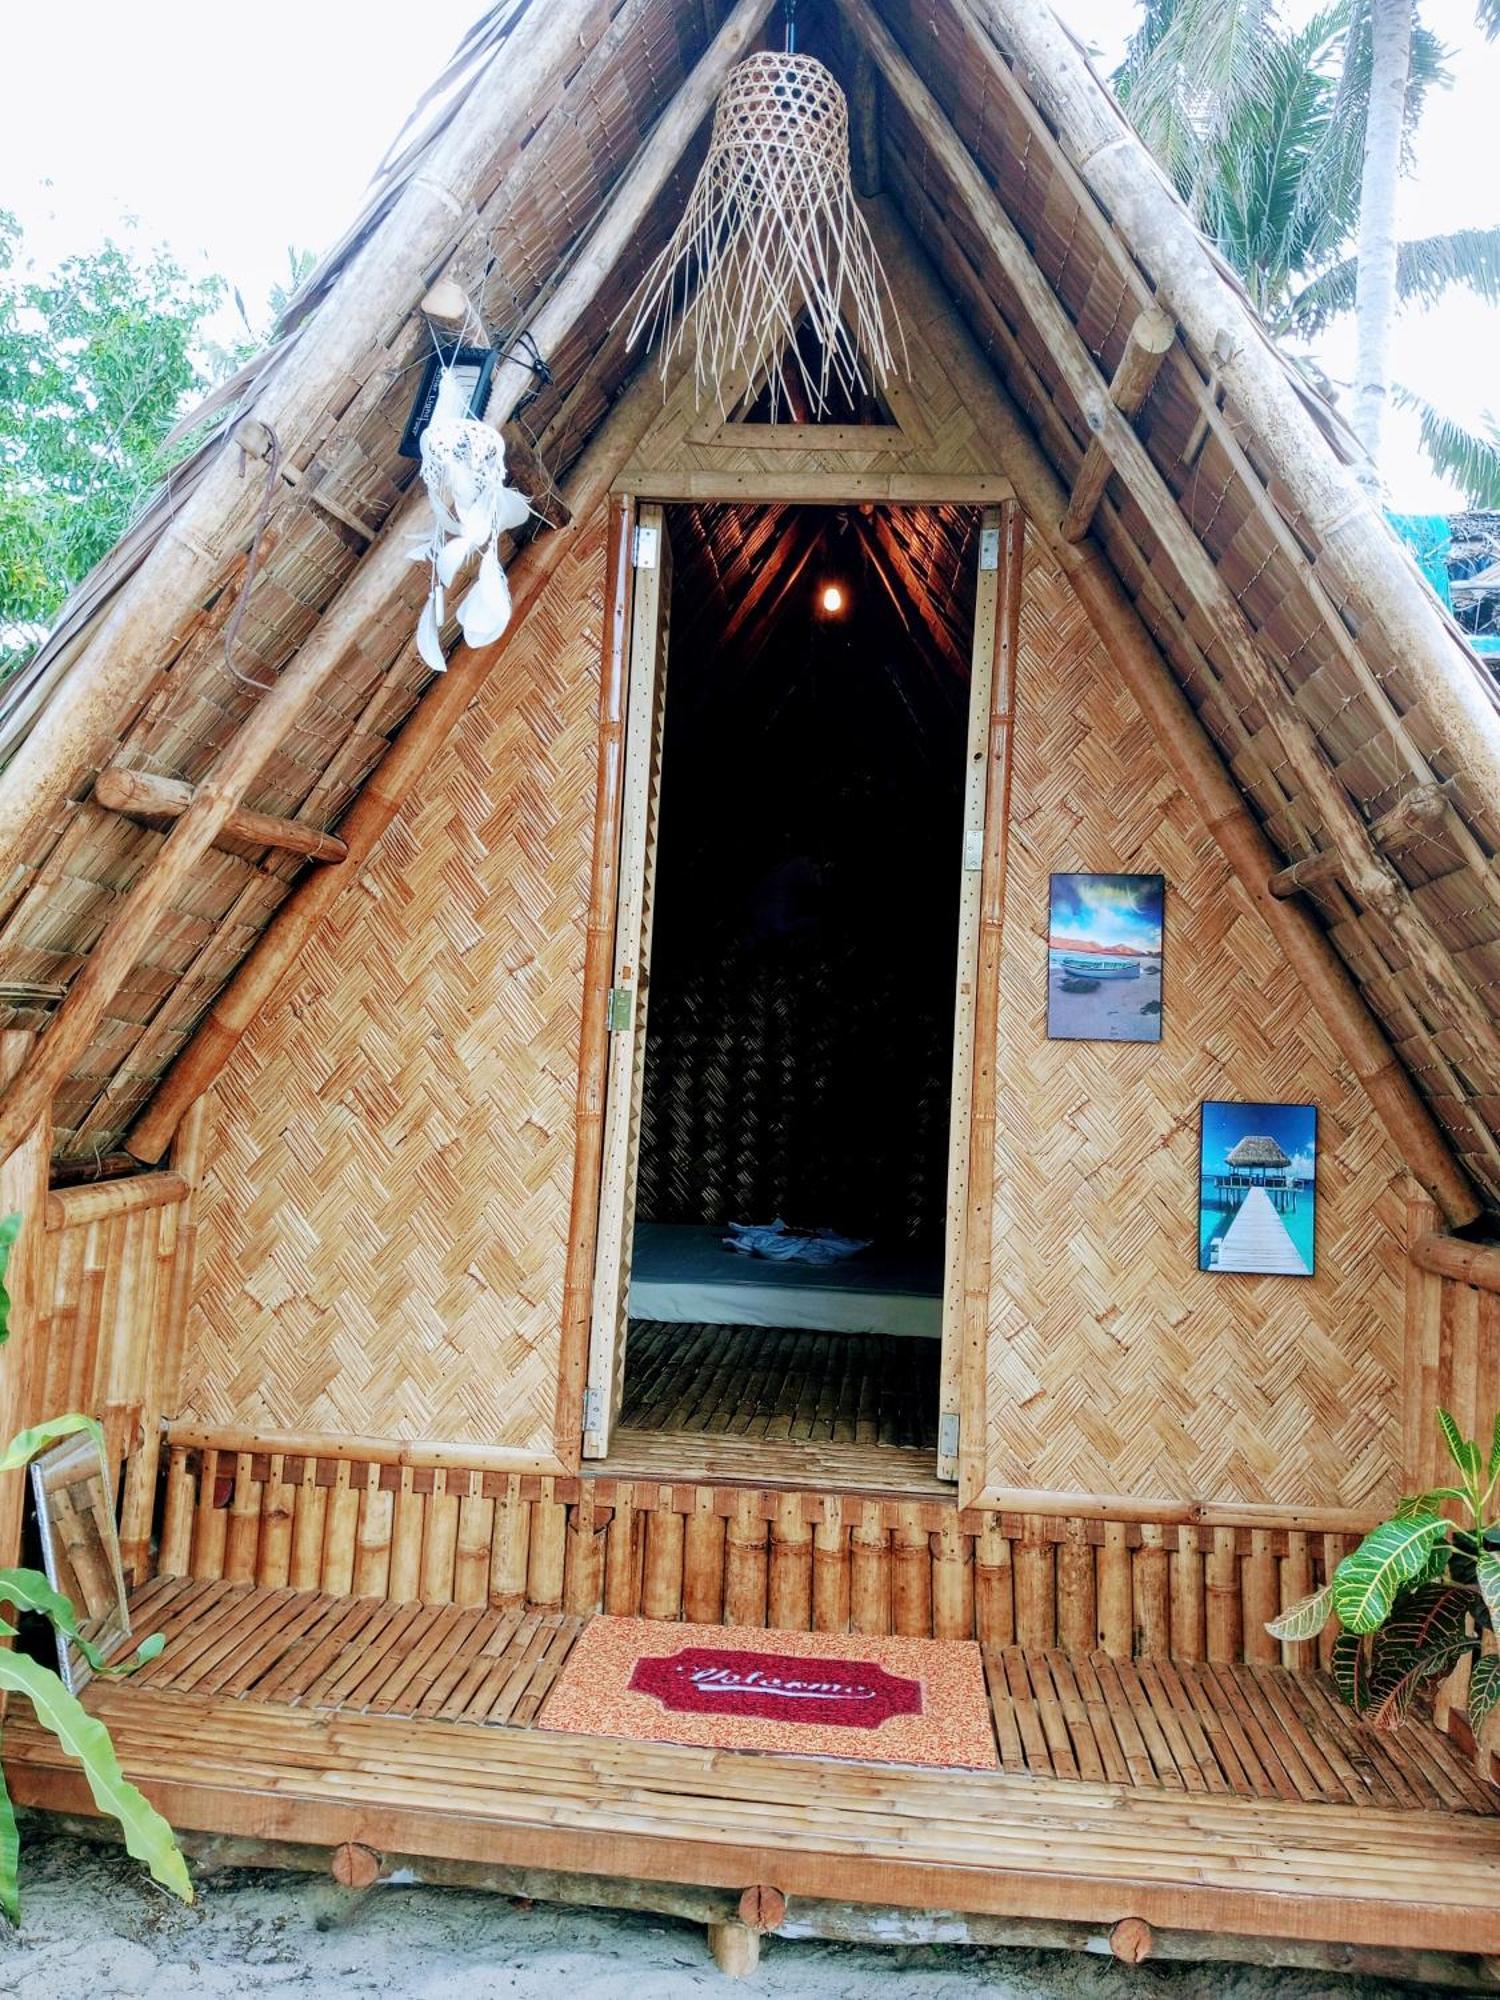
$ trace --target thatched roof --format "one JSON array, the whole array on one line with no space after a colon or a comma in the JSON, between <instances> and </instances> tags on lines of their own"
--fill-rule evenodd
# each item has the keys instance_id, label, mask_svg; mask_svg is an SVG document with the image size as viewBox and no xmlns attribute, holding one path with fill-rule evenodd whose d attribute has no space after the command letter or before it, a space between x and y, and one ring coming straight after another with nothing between
<instances>
[{"instance_id":1,"label":"thatched roof","mask_svg":"<svg viewBox=\"0 0 1500 2000\"><path fill-rule=\"evenodd\" d=\"M539 461L533 479L563 488L633 379L620 311L680 213L705 141L712 91L690 105L693 137L671 144L685 86L707 89L721 34L760 29L768 0L509 0L479 22L415 128L394 150L357 225L326 258L289 313L285 338L240 383L222 427L65 608L54 634L8 692L0 748L0 980L69 988L66 1070L55 1106L59 1143L67 1156L108 1154L125 1138L196 1027L308 864L250 840L220 836L132 953L117 933L167 836L99 805L94 775L107 764L202 784L268 700L267 689L334 649L317 691L248 777L243 802L313 829L337 829L431 682L411 649L420 572L391 566L412 467L395 450L427 349L426 288L449 276L477 303L492 342L514 355L537 328L558 331L507 428ZM1358 489L1340 424L1281 360L1043 0L802 0L798 39L850 81L881 79L866 162L1018 412L1017 447L1066 491L1096 438L1115 468L1077 561L1103 554L1284 863L1304 869L1279 892L1307 899L1470 1179L1500 1208L1500 713L1494 687ZM224 646L262 489L264 464L239 462L226 420L249 416L276 429L281 468L254 590L230 662ZM1134 325L1159 304L1177 330L1133 425L1107 395ZM649 197L596 271L597 239L654 161ZM92 989L77 987L101 938L116 938ZM20 1003L13 1021L42 1024L48 1010Z\"/></svg>"},{"instance_id":2,"label":"thatched roof","mask_svg":"<svg viewBox=\"0 0 1500 2000\"><path fill-rule=\"evenodd\" d=\"M1284 1168L1290 1164L1290 1158L1273 1138L1262 1135L1247 1135L1236 1143L1226 1156L1226 1163L1232 1167L1255 1167Z\"/></svg>"}]
</instances>

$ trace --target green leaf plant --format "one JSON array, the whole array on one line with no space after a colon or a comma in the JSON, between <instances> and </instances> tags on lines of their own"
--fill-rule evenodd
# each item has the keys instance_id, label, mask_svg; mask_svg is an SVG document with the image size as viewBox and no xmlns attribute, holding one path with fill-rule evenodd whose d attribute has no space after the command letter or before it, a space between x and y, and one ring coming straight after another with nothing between
<instances>
[{"instance_id":1,"label":"green leaf plant","mask_svg":"<svg viewBox=\"0 0 1500 2000\"><path fill-rule=\"evenodd\" d=\"M194 1893L183 1857L170 1826L122 1771L107 1728L69 1691L56 1671L16 1649L17 1626L0 1615L0 1691L25 1696L39 1720L81 1766L97 1808L118 1820L129 1853L143 1863L158 1883L189 1904ZM80 1628L73 1605L38 1570L0 1567L0 1603L45 1618L57 1638L75 1646L99 1676L118 1679L159 1655L164 1641L159 1633L144 1640L126 1661L110 1663ZM18 1434L0 1455L0 1473L20 1474L36 1452L67 1436L87 1432L105 1453L102 1427L89 1415L71 1414L50 1419ZM12 1924L19 1924L19 1833L14 1809L0 1768L0 1910ZM4 1275L20 1218L12 1215L0 1223L0 1342L8 1338L10 1301Z\"/></svg>"},{"instance_id":2,"label":"green leaf plant","mask_svg":"<svg viewBox=\"0 0 1500 2000\"><path fill-rule=\"evenodd\" d=\"M1336 1617L1342 1627L1334 1643L1330 1670L1343 1701L1378 1728L1393 1731L1465 1657L1474 1659L1468 1695L1469 1720L1476 1736L1500 1698L1500 1656L1486 1647L1486 1634L1500 1630L1500 1516L1495 1507L1500 1481L1500 1414L1495 1419L1489 1451L1463 1434L1448 1411L1437 1411L1438 1427L1458 1481L1401 1500L1393 1516L1377 1526L1339 1563L1327 1585L1267 1624L1268 1633L1287 1642L1308 1641ZM1440 1510L1449 1502L1459 1510L1457 1518Z\"/></svg>"}]
</instances>

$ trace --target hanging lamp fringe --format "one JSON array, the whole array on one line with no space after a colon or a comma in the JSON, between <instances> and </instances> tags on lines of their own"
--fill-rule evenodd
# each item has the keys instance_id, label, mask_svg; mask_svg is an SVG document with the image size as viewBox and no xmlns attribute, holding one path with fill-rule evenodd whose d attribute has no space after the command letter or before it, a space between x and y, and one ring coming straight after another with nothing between
<instances>
[{"instance_id":1,"label":"hanging lamp fringe","mask_svg":"<svg viewBox=\"0 0 1500 2000\"><path fill-rule=\"evenodd\" d=\"M852 194L847 102L833 75L811 56L766 50L738 65L727 80L714 118L709 151L678 228L643 279L627 343L658 346L664 378L693 329L695 383L700 401L709 392L725 415L730 386L769 382L772 421L787 402L786 370L794 368L813 410L823 412L833 383L849 398L882 387L897 369L885 311L890 310L903 375L907 366L904 340L878 253ZM811 363L795 338L804 312L817 341Z\"/></svg>"}]
</instances>

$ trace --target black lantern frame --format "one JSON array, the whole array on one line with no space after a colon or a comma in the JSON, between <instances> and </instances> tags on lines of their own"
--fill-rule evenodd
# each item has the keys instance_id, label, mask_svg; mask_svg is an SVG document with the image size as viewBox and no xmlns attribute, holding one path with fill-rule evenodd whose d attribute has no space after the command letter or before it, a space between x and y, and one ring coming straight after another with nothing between
<instances>
[{"instance_id":1,"label":"black lantern frame","mask_svg":"<svg viewBox=\"0 0 1500 2000\"><path fill-rule=\"evenodd\" d=\"M416 459L421 457L421 438L435 410L441 376L446 372L455 372L463 382L471 378L467 404L468 415L482 419L488 399L490 383L498 357L495 349L469 346L440 345L427 360L399 447L400 456Z\"/></svg>"}]
</instances>

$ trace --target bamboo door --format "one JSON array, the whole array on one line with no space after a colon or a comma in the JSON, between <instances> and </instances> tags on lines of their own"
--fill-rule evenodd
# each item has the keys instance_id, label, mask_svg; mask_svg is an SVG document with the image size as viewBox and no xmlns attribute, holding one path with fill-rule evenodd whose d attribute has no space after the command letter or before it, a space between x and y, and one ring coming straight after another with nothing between
<instances>
[{"instance_id":1,"label":"bamboo door","mask_svg":"<svg viewBox=\"0 0 1500 2000\"><path fill-rule=\"evenodd\" d=\"M983 1449L996 1107L995 1051L1009 802L1015 665L1024 547L1024 515L1013 501L982 516L971 669L952 1082L942 1325L938 1477L957 1481L962 1459L973 1465Z\"/></svg>"},{"instance_id":2,"label":"bamboo door","mask_svg":"<svg viewBox=\"0 0 1500 2000\"><path fill-rule=\"evenodd\" d=\"M631 629L615 958L608 1004L611 1039L607 1075L600 1204L584 1417L583 1456L605 1456L622 1398L636 1195L660 800L662 743L671 589L671 555L662 506L643 503L638 509L634 543L635 583Z\"/></svg>"}]
</instances>

